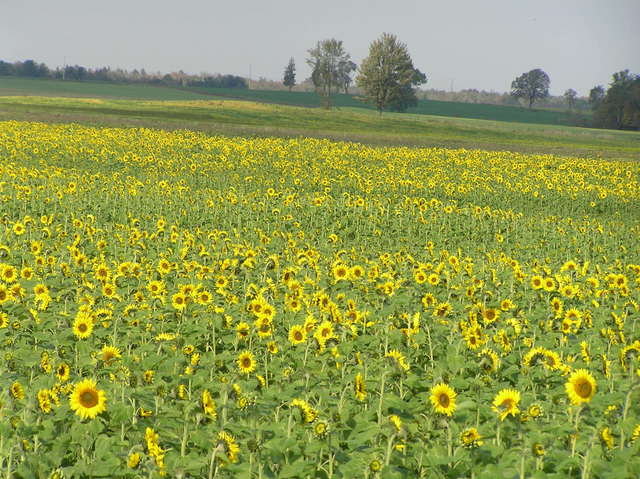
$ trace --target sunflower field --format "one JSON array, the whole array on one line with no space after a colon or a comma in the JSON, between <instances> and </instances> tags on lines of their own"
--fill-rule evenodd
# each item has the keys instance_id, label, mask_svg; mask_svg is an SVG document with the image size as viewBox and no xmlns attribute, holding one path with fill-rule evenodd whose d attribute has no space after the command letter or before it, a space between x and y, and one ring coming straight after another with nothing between
<instances>
[{"instance_id":1,"label":"sunflower field","mask_svg":"<svg viewBox=\"0 0 640 479\"><path fill-rule=\"evenodd\" d=\"M463 478L635 478L640 469L640 163L486 151L377 147L315 139L243 138L213 137L198 133L2 121L0 137L0 476L10 478L116 477L121 478Z\"/></svg>"}]
</instances>

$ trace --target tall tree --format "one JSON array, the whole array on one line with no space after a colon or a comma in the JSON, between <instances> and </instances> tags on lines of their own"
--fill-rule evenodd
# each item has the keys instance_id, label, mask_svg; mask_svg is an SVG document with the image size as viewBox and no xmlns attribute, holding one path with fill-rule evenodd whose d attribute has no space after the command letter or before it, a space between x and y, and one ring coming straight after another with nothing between
<instances>
[{"instance_id":1,"label":"tall tree","mask_svg":"<svg viewBox=\"0 0 640 479\"><path fill-rule=\"evenodd\" d=\"M511 95L517 98L523 98L527 100L529 105L530 110L535 100L546 98L549 94L550 79L546 73L540 69L534 69L516 78L511 85Z\"/></svg>"},{"instance_id":2,"label":"tall tree","mask_svg":"<svg viewBox=\"0 0 640 479\"><path fill-rule=\"evenodd\" d=\"M621 129L640 129L640 75L635 75L626 70L624 70L613 74L611 82L595 113L596 122L605 127Z\"/></svg>"},{"instance_id":3,"label":"tall tree","mask_svg":"<svg viewBox=\"0 0 640 479\"><path fill-rule=\"evenodd\" d=\"M569 110L573 110L575 106L577 96L577 92L573 89L570 88L565 91L563 95L564 98L567 103Z\"/></svg>"},{"instance_id":4,"label":"tall tree","mask_svg":"<svg viewBox=\"0 0 640 479\"><path fill-rule=\"evenodd\" d=\"M348 69L351 62L349 54L345 52L342 41L334 39L328 39L318 42L315 48L308 50L307 64L311 67L312 71L311 79L318 93L321 97L324 106L330 108L332 103L331 96L334 91L337 91L344 86L344 78L345 72L350 72Z\"/></svg>"},{"instance_id":5,"label":"tall tree","mask_svg":"<svg viewBox=\"0 0 640 479\"><path fill-rule=\"evenodd\" d=\"M426 82L426 76L414 67L406 45L398 40L396 35L385 33L370 45L368 56L362 62L359 75L356 80L357 84L364 92L367 101L374 104L380 113L387 108L396 111L405 111L408 107L417 105L417 99L414 87Z\"/></svg>"},{"instance_id":6,"label":"tall tree","mask_svg":"<svg viewBox=\"0 0 640 479\"><path fill-rule=\"evenodd\" d=\"M603 100L605 95L605 88L601 85L597 85L590 90L589 94L589 98L588 100L593 110L597 110Z\"/></svg>"},{"instance_id":7,"label":"tall tree","mask_svg":"<svg viewBox=\"0 0 640 479\"><path fill-rule=\"evenodd\" d=\"M338 66L338 80L342 89L343 89L345 94L348 94L348 90L352 80L351 76L352 72L356 71L357 66L354 62L349 60L345 60L340 62Z\"/></svg>"},{"instance_id":8,"label":"tall tree","mask_svg":"<svg viewBox=\"0 0 640 479\"><path fill-rule=\"evenodd\" d=\"M295 58L291 57L288 64L285 68L283 80L283 84L289 88L290 92L292 88L296 84L295 75L296 77L295 69L296 71L294 59Z\"/></svg>"}]
</instances>

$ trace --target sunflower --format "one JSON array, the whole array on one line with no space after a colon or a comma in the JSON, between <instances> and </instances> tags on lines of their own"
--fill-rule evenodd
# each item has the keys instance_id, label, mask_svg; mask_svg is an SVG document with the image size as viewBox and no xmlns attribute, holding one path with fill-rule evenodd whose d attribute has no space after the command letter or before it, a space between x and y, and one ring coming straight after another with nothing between
<instances>
[{"instance_id":1,"label":"sunflower","mask_svg":"<svg viewBox=\"0 0 640 479\"><path fill-rule=\"evenodd\" d=\"M565 386L567 394L572 404L577 405L589 402L595 394L597 387L594 377L586 369L580 369L573 372Z\"/></svg>"},{"instance_id":2,"label":"sunflower","mask_svg":"<svg viewBox=\"0 0 640 479\"><path fill-rule=\"evenodd\" d=\"M600 431L600 438L604 446L608 449L613 449L614 447L614 439L613 435L612 435L609 427L606 427Z\"/></svg>"},{"instance_id":3,"label":"sunflower","mask_svg":"<svg viewBox=\"0 0 640 479\"><path fill-rule=\"evenodd\" d=\"M9 265L5 265L1 272L0 277L7 283L11 283L17 280L18 274L17 269L13 266Z\"/></svg>"},{"instance_id":4,"label":"sunflower","mask_svg":"<svg viewBox=\"0 0 640 479\"><path fill-rule=\"evenodd\" d=\"M74 321L73 328L73 332L76 337L80 339L85 339L89 337L92 333L94 326L93 320L89 314L84 312L79 312L76 317Z\"/></svg>"},{"instance_id":5,"label":"sunflower","mask_svg":"<svg viewBox=\"0 0 640 479\"><path fill-rule=\"evenodd\" d=\"M501 362L499 357L497 353L491 349L486 348L478 353L479 365L482 370L486 373L495 373L499 369Z\"/></svg>"},{"instance_id":6,"label":"sunflower","mask_svg":"<svg viewBox=\"0 0 640 479\"><path fill-rule=\"evenodd\" d=\"M118 347L110 346L105 345L101 350L100 355L100 359L107 365L113 361L121 358L121 353Z\"/></svg>"},{"instance_id":7,"label":"sunflower","mask_svg":"<svg viewBox=\"0 0 640 479\"><path fill-rule=\"evenodd\" d=\"M437 286L440 282L440 277L438 274L434 273L432 273L432 274L428 276L427 280L429 284L433 286Z\"/></svg>"},{"instance_id":8,"label":"sunflower","mask_svg":"<svg viewBox=\"0 0 640 479\"><path fill-rule=\"evenodd\" d=\"M483 321L485 325L489 325L497 321L500 315L500 310L498 310L494 308L483 308L482 313L482 315Z\"/></svg>"},{"instance_id":9,"label":"sunflower","mask_svg":"<svg viewBox=\"0 0 640 479\"><path fill-rule=\"evenodd\" d=\"M391 349L385 356L387 358L391 358L396 366L402 370L403 372L407 372L411 367L407 364L405 356L399 351L395 349Z\"/></svg>"},{"instance_id":10,"label":"sunflower","mask_svg":"<svg viewBox=\"0 0 640 479\"><path fill-rule=\"evenodd\" d=\"M238 357L237 364L239 371L244 374L248 374L254 371L256 367L256 362L253 354L249 351L244 350Z\"/></svg>"},{"instance_id":11,"label":"sunflower","mask_svg":"<svg viewBox=\"0 0 640 479\"><path fill-rule=\"evenodd\" d=\"M451 417L456 408L455 400L456 398L456 393L451 387L444 383L437 383L431 390L430 399L437 413L443 414Z\"/></svg>"},{"instance_id":12,"label":"sunflower","mask_svg":"<svg viewBox=\"0 0 640 479\"><path fill-rule=\"evenodd\" d=\"M270 354L274 355L278 353L279 352L279 348L276 342L275 341L271 341L267 343L267 349Z\"/></svg>"},{"instance_id":13,"label":"sunflower","mask_svg":"<svg viewBox=\"0 0 640 479\"><path fill-rule=\"evenodd\" d=\"M495 396L493 403L493 409L498 414L501 421L502 421L509 415L515 417L520 411L517 404L520 402L520 394L517 390L509 389L503 389Z\"/></svg>"},{"instance_id":14,"label":"sunflower","mask_svg":"<svg viewBox=\"0 0 640 479\"><path fill-rule=\"evenodd\" d=\"M545 446L540 443L533 443L532 446L532 452L535 457L540 457L544 456L546 452L544 447Z\"/></svg>"},{"instance_id":15,"label":"sunflower","mask_svg":"<svg viewBox=\"0 0 640 479\"><path fill-rule=\"evenodd\" d=\"M234 463L238 461L238 454L240 449L235 440L232 436L224 431L220 431L218 435L219 444L223 446L224 452L228 461Z\"/></svg>"},{"instance_id":16,"label":"sunflower","mask_svg":"<svg viewBox=\"0 0 640 479\"><path fill-rule=\"evenodd\" d=\"M349 271L349 279L353 281L361 279L364 276L365 272L363 267L359 265L354 265L356 266L351 267Z\"/></svg>"},{"instance_id":17,"label":"sunflower","mask_svg":"<svg viewBox=\"0 0 640 479\"><path fill-rule=\"evenodd\" d=\"M165 285L163 281L157 280L155 280L150 282L147 286L147 290L150 292L153 297L158 297L163 295L165 291Z\"/></svg>"},{"instance_id":18,"label":"sunflower","mask_svg":"<svg viewBox=\"0 0 640 479\"><path fill-rule=\"evenodd\" d=\"M536 419L542 416L543 415L543 411L540 405L536 403L537 404L532 404L527 410L527 416L531 418Z\"/></svg>"},{"instance_id":19,"label":"sunflower","mask_svg":"<svg viewBox=\"0 0 640 479\"><path fill-rule=\"evenodd\" d=\"M24 224L20 222L16 222L15 224L14 222L13 228L12 228L15 235L19 236L25 233L26 229Z\"/></svg>"},{"instance_id":20,"label":"sunflower","mask_svg":"<svg viewBox=\"0 0 640 479\"><path fill-rule=\"evenodd\" d=\"M136 453L132 453L128 456L127 465L129 468L134 469L139 465L141 458L141 457L140 453L134 452Z\"/></svg>"},{"instance_id":21,"label":"sunflower","mask_svg":"<svg viewBox=\"0 0 640 479\"><path fill-rule=\"evenodd\" d=\"M319 438L322 438L326 436L328 429L327 423L322 421L318 421L315 425L313 431L314 429L314 435Z\"/></svg>"},{"instance_id":22,"label":"sunflower","mask_svg":"<svg viewBox=\"0 0 640 479\"><path fill-rule=\"evenodd\" d=\"M288 334L289 341L292 345L296 345L301 344L306 342L307 332L303 325L293 325L289 331L289 336Z\"/></svg>"},{"instance_id":23,"label":"sunflower","mask_svg":"<svg viewBox=\"0 0 640 479\"><path fill-rule=\"evenodd\" d=\"M70 368L67 364L63 362L64 363L60 363L56 369L56 375L60 382L66 382L69 378L70 372Z\"/></svg>"},{"instance_id":24,"label":"sunflower","mask_svg":"<svg viewBox=\"0 0 640 479\"><path fill-rule=\"evenodd\" d=\"M17 381L12 384L10 388L10 392L14 399L19 400L25 399L24 398L24 390L21 384Z\"/></svg>"},{"instance_id":25,"label":"sunflower","mask_svg":"<svg viewBox=\"0 0 640 479\"><path fill-rule=\"evenodd\" d=\"M415 280L417 284L424 284L427 280L427 276L426 272L421 269L419 269L414 272L414 280Z\"/></svg>"},{"instance_id":26,"label":"sunflower","mask_svg":"<svg viewBox=\"0 0 640 479\"><path fill-rule=\"evenodd\" d=\"M49 390L45 389L40 389L37 394L37 398L40 410L46 414L50 413L52 409L52 405L49 393Z\"/></svg>"},{"instance_id":27,"label":"sunflower","mask_svg":"<svg viewBox=\"0 0 640 479\"><path fill-rule=\"evenodd\" d=\"M335 338L335 336L332 323L328 321L323 321L318 327L314 334L314 338L323 349L328 340Z\"/></svg>"},{"instance_id":28,"label":"sunflower","mask_svg":"<svg viewBox=\"0 0 640 479\"><path fill-rule=\"evenodd\" d=\"M554 279L550 277L548 277L543 280L542 286L545 291L550 292L554 291L556 288L556 283Z\"/></svg>"},{"instance_id":29,"label":"sunflower","mask_svg":"<svg viewBox=\"0 0 640 479\"><path fill-rule=\"evenodd\" d=\"M236 325L236 334L238 339L247 339L250 333L250 327L248 323L244 322L241 322Z\"/></svg>"},{"instance_id":30,"label":"sunflower","mask_svg":"<svg viewBox=\"0 0 640 479\"><path fill-rule=\"evenodd\" d=\"M530 283L532 288L536 290L542 289L543 285L543 279L540 275L535 275L531 277Z\"/></svg>"},{"instance_id":31,"label":"sunflower","mask_svg":"<svg viewBox=\"0 0 640 479\"><path fill-rule=\"evenodd\" d=\"M216 405L209 391L205 389L202 393L202 404L203 410L205 414L213 419L216 419L217 415Z\"/></svg>"},{"instance_id":32,"label":"sunflower","mask_svg":"<svg viewBox=\"0 0 640 479\"><path fill-rule=\"evenodd\" d=\"M332 272L334 279L335 283L341 280L345 280L348 278L349 268L345 265L340 263L336 263L332 268Z\"/></svg>"},{"instance_id":33,"label":"sunflower","mask_svg":"<svg viewBox=\"0 0 640 479\"><path fill-rule=\"evenodd\" d=\"M172 297L172 305L175 309L179 311L183 311L185 308L187 304L187 296L180 292L175 294Z\"/></svg>"},{"instance_id":34,"label":"sunflower","mask_svg":"<svg viewBox=\"0 0 640 479\"><path fill-rule=\"evenodd\" d=\"M482 437L474 426L470 428L466 429L460 434L460 441L464 447L472 448L484 445L483 444Z\"/></svg>"},{"instance_id":35,"label":"sunflower","mask_svg":"<svg viewBox=\"0 0 640 479\"><path fill-rule=\"evenodd\" d=\"M356 398L360 401L365 401L367 393L365 384L361 373L358 373L355 378L354 387L354 391Z\"/></svg>"},{"instance_id":36,"label":"sunflower","mask_svg":"<svg viewBox=\"0 0 640 479\"><path fill-rule=\"evenodd\" d=\"M106 410L106 397L104 391L97 389L96 382L91 379L85 379L76 385L70 397L70 406L82 419L92 419Z\"/></svg>"},{"instance_id":37,"label":"sunflower","mask_svg":"<svg viewBox=\"0 0 640 479\"><path fill-rule=\"evenodd\" d=\"M13 299L13 295L11 291L8 289L6 285L2 284L0 284L0 304L2 304L8 301Z\"/></svg>"}]
</instances>

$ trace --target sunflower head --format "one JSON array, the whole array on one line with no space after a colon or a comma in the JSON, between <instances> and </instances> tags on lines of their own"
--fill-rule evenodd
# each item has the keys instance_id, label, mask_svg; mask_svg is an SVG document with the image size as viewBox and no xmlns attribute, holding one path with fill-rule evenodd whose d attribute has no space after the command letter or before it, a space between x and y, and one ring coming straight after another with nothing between
<instances>
[{"instance_id":1,"label":"sunflower head","mask_svg":"<svg viewBox=\"0 0 640 479\"><path fill-rule=\"evenodd\" d=\"M85 379L75 386L70 398L70 406L73 411L83 419L92 419L102 412L106 411L106 396L104 391L97 389L96 382L91 379Z\"/></svg>"},{"instance_id":2,"label":"sunflower head","mask_svg":"<svg viewBox=\"0 0 640 479\"><path fill-rule=\"evenodd\" d=\"M456 408L456 393L451 387L443 383L439 383L432 388L430 398L436 412L451 417Z\"/></svg>"},{"instance_id":3,"label":"sunflower head","mask_svg":"<svg viewBox=\"0 0 640 479\"><path fill-rule=\"evenodd\" d=\"M595 394L597 386L594 377L586 369L580 369L573 372L565 386L567 394L572 404L577 405L591 401L591 400Z\"/></svg>"},{"instance_id":4,"label":"sunflower head","mask_svg":"<svg viewBox=\"0 0 640 479\"><path fill-rule=\"evenodd\" d=\"M520 394L517 390L509 389L503 389L495 396L493 403L493 409L498 414L501 421L502 421L509 415L515 417L520 411L517 404L520 402Z\"/></svg>"},{"instance_id":5,"label":"sunflower head","mask_svg":"<svg viewBox=\"0 0 640 479\"><path fill-rule=\"evenodd\" d=\"M249 351L243 351L238 357L237 361L237 365L240 372L244 374L248 374L255 370L256 366L256 362L253 354Z\"/></svg>"}]
</instances>

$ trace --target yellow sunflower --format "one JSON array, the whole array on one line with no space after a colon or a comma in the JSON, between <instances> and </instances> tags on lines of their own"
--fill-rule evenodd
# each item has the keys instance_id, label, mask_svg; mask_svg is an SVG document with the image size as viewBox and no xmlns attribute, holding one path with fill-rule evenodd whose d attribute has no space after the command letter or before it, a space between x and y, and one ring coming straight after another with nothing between
<instances>
[{"instance_id":1,"label":"yellow sunflower","mask_svg":"<svg viewBox=\"0 0 640 479\"><path fill-rule=\"evenodd\" d=\"M230 463L234 463L238 461L238 455L240 448L233 437L225 431L221 431L218 435L218 444L222 444L226 458Z\"/></svg>"},{"instance_id":2,"label":"yellow sunflower","mask_svg":"<svg viewBox=\"0 0 640 479\"><path fill-rule=\"evenodd\" d=\"M253 354L249 351L243 351L238 357L237 361L237 365L240 372L244 374L248 374L254 371L256 367L256 362Z\"/></svg>"},{"instance_id":3,"label":"yellow sunflower","mask_svg":"<svg viewBox=\"0 0 640 479\"><path fill-rule=\"evenodd\" d=\"M431 390L431 394L430 399L437 413L443 414L451 417L456 408L455 400L456 398L456 393L451 387L443 383L437 383Z\"/></svg>"},{"instance_id":4,"label":"yellow sunflower","mask_svg":"<svg viewBox=\"0 0 640 479\"><path fill-rule=\"evenodd\" d=\"M60 363L56 369L56 375L60 382L66 382L69 378L70 372L70 368L67 364L63 362L64 363Z\"/></svg>"},{"instance_id":5,"label":"yellow sunflower","mask_svg":"<svg viewBox=\"0 0 640 479\"><path fill-rule=\"evenodd\" d=\"M566 391L572 404L577 405L589 402L595 394L597 387L594 377L586 369L580 369L573 372L565 386Z\"/></svg>"},{"instance_id":6,"label":"yellow sunflower","mask_svg":"<svg viewBox=\"0 0 640 479\"><path fill-rule=\"evenodd\" d=\"M304 326L295 325L290 328L289 334L289 341L292 345L296 345L301 344L306 342L307 332Z\"/></svg>"},{"instance_id":7,"label":"yellow sunflower","mask_svg":"<svg viewBox=\"0 0 640 479\"><path fill-rule=\"evenodd\" d=\"M509 415L515 417L520 411L518 407L521 398L520 394L517 390L509 389L503 389L495 396L493 403L493 409L498 414L501 421L502 421Z\"/></svg>"},{"instance_id":8,"label":"yellow sunflower","mask_svg":"<svg viewBox=\"0 0 640 479\"><path fill-rule=\"evenodd\" d=\"M216 405L209 391L205 389L202 393L202 402L203 410L205 414L213 419L216 419L217 415Z\"/></svg>"},{"instance_id":9,"label":"yellow sunflower","mask_svg":"<svg viewBox=\"0 0 640 479\"><path fill-rule=\"evenodd\" d=\"M478 431L474 426L470 428L466 429L460 434L460 441L464 447L472 448L484 445L483 444L482 437Z\"/></svg>"},{"instance_id":10,"label":"yellow sunflower","mask_svg":"<svg viewBox=\"0 0 640 479\"><path fill-rule=\"evenodd\" d=\"M79 312L74 321L73 328L73 332L76 337L80 339L85 339L89 337L92 333L94 325L93 320L88 313Z\"/></svg>"},{"instance_id":11,"label":"yellow sunflower","mask_svg":"<svg viewBox=\"0 0 640 479\"><path fill-rule=\"evenodd\" d=\"M118 347L110 346L105 345L101 350L100 357L104 363L108 365L113 361L117 359L121 358L121 353Z\"/></svg>"},{"instance_id":12,"label":"yellow sunflower","mask_svg":"<svg viewBox=\"0 0 640 479\"><path fill-rule=\"evenodd\" d=\"M360 401L365 401L367 393L365 384L361 373L358 373L355 378L354 387L354 391L356 398Z\"/></svg>"},{"instance_id":13,"label":"yellow sunflower","mask_svg":"<svg viewBox=\"0 0 640 479\"><path fill-rule=\"evenodd\" d=\"M106 410L106 397L104 391L97 389L96 382L91 379L86 379L76 384L70 398L70 406L73 411L83 419L92 419Z\"/></svg>"}]
</instances>

